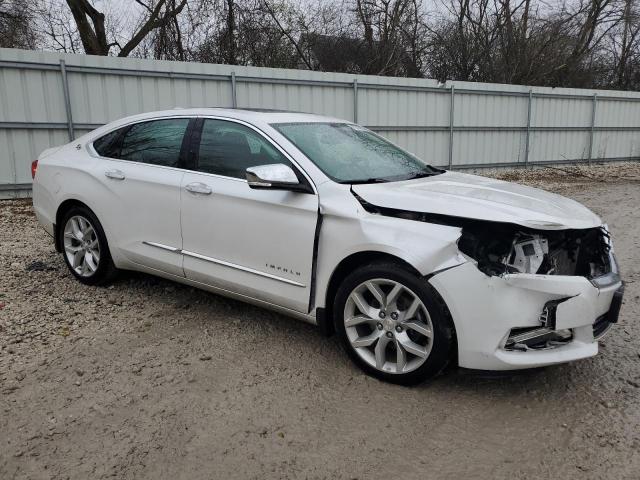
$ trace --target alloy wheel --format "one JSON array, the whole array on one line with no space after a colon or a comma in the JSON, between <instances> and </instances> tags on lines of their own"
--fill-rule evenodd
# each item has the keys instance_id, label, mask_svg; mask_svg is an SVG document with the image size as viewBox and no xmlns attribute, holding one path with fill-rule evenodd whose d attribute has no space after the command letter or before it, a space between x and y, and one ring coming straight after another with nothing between
<instances>
[{"instance_id":1,"label":"alloy wheel","mask_svg":"<svg viewBox=\"0 0 640 480\"><path fill-rule=\"evenodd\" d=\"M72 269L79 275L83 277L88 277L94 274L98 270L100 259L100 246L96 230L88 219L80 215L76 215L67 220L64 230L64 248L66 257Z\"/></svg>"},{"instance_id":2,"label":"alloy wheel","mask_svg":"<svg viewBox=\"0 0 640 480\"><path fill-rule=\"evenodd\" d=\"M379 278L365 281L354 289L347 298L344 311L344 323L347 337L353 349L368 365L382 372L400 374L410 372L420 367L428 359L433 343L433 325L427 309L421 299L411 290L397 281Z\"/></svg>"}]
</instances>

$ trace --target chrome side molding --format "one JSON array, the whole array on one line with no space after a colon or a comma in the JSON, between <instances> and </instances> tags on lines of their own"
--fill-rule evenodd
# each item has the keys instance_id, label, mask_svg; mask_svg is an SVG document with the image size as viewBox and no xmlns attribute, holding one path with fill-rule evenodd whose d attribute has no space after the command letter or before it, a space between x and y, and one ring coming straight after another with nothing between
<instances>
[{"instance_id":1,"label":"chrome side molding","mask_svg":"<svg viewBox=\"0 0 640 480\"><path fill-rule=\"evenodd\" d=\"M173 252L177 253L181 253L181 249L174 247L158 243L146 241L142 241L142 243L146 245L155 247Z\"/></svg>"},{"instance_id":2,"label":"chrome side molding","mask_svg":"<svg viewBox=\"0 0 640 480\"><path fill-rule=\"evenodd\" d=\"M178 248L154 242L142 241L143 244L194 258L197 258L212 263L224 266L249 273L278 281L295 286L305 288L307 285L295 281L258 270L233 263L210 257Z\"/></svg>"},{"instance_id":3,"label":"chrome side molding","mask_svg":"<svg viewBox=\"0 0 640 480\"><path fill-rule=\"evenodd\" d=\"M299 287L306 287L306 285L298 282L264 272L240 265L206 256L193 252L182 250L182 254L188 256L232 268L250 273L268 278Z\"/></svg>"}]
</instances>

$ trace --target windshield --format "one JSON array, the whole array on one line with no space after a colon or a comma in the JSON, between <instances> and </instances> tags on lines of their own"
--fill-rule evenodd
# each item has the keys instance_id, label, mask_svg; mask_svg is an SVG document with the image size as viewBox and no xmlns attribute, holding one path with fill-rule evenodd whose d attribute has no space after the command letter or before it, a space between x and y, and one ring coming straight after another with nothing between
<instances>
[{"instance_id":1,"label":"windshield","mask_svg":"<svg viewBox=\"0 0 640 480\"><path fill-rule=\"evenodd\" d=\"M340 123L280 123L271 125L282 134L316 164L327 176L340 183L369 183L405 180L439 174L443 171L432 167L410 154L402 150L366 128L357 125Z\"/></svg>"}]
</instances>

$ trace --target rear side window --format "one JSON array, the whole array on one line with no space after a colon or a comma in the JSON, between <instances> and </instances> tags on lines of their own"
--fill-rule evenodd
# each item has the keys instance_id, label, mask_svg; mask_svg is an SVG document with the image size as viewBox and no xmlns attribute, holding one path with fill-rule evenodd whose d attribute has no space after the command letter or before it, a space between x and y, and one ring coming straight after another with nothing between
<instances>
[{"instance_id":1,"label":"rear side window","mask_svg":"<svg viewBox=\"0 0 640 480\"><path fill-rule=\"evenodd\" d=\"M119 154L116 158L150 164L175 167L179 165L182 142L190 120L186 118L153 121L135 124L130 127L122 137Z\"/></svg>"},{"instance_id":2,"label":"rear side window","mask_svg":"<svg viewBox=\"0 0 640 480\"><path fill-rule=\"evenodd\" d=\"M109 133L93 142L93 147L100 156L112 158L119 158L120 142L119 142L122 132L129 127L125 127Z\"/></svg>"},{"instance_id":3,"label":"rear side window","mask_svg":"<svg viewBox=\"0 0 640 480\"><path fill-rule=\"evenodd\" d=\"M205 118L202 129L198 157L197 170L224 176L244 179L246 169L255 166L281 163L289 166L293 166L278 150L255 131L243 125L233 122Z\"/></svg>"},{"instance_id":4,"label":"rear side window","mask_svg":"<svg viewBox=\"0 0 640 480\"><path fill-rule=\"evenodd\" d=\"M140 123L120 128L101 137L93 142L93 148L100 156L166 166L178 166L179 164L182 142L190 120L186 119L174 119L160 120Z\"/></svg>"}]
</instances>

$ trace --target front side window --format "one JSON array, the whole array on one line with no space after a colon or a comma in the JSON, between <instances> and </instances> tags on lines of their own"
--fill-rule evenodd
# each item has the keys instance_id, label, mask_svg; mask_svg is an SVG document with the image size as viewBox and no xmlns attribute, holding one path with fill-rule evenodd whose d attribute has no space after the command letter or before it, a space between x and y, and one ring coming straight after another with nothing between
<instances>
[{"instance_id":1,"label":"front side window","mask_svg":"<svg viewBox=\"0 0 640 480\"><path fill-rule=\"evenodd\" d=\"M280 123L271 125L282 134L298 148L328 176L339 183L370 183L405 180L439 174L441 170L430 166L407 152L402 150L366 128L351 124L341 123Z\"/></svg>"},{"instance_id":2,"label":"front side window","mask_svg":"<svg viewBox=\"0 0 640 480\"><path fill-rule=\"evenodd\" d=\"M205 119L203 123L197 161L197 170L224 176L244 179L246 169L255 166L273 164L285 164L291 167L291 163L278 150L259 134L246 126L234 122L212 119Z\"/></svg>"}]
</instances>

